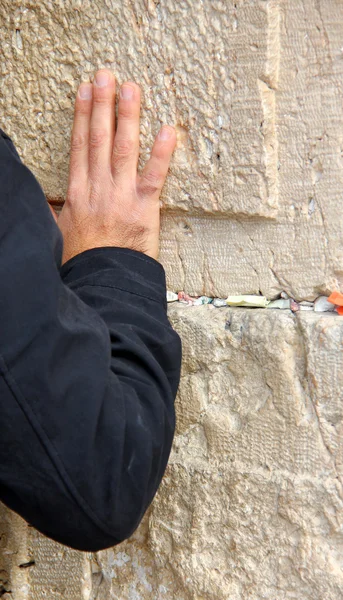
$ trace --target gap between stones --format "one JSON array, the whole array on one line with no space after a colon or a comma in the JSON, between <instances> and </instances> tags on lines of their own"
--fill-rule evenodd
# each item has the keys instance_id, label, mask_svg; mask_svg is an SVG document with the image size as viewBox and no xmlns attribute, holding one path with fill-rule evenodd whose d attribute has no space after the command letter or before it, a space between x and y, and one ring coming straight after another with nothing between
<instances>
[{"instance_id":1,"label":"gap between stones","mask_svg":"<svg viewBox=\"0 0 343 600\"><path fill-rule=\"evenodd\" d=\"M306 301L297 301L289 296L285 291L281 293L280 298L270 301L265 296L259 295L245 295L229 296L226 298L217 298L205 296L191 296L183 291L177 292L167 291L167 303L177 302L189 306L193 306L208 305L213 308L230 307L260 308L286 310L291 310L293 313L301 311L328 312L336 313L336 306L331 302L329 302L327 296L318 296L314 302Z\"/></svg>"}]
</instances>

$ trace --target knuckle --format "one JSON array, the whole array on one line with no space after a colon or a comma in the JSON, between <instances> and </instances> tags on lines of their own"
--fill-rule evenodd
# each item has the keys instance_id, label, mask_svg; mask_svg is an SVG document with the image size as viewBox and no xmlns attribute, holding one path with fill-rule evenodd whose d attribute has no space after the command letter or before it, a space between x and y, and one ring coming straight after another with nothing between
<instances>
[{"instance_id":1,"label":"knuckle","mask_svg":"<svg viewBox=\"0 0 343 600\"><path fill-rule=\"evenodd\" d=\"M75 153L77 153L84 150L87 146L88 140L88 135L85 133L74 133L71 140L71 151Z\"/></svg>"},{"instance_id":2,"label":"knuckle","mask_svg":"<svg viewBox=\"0 0 343 600\"><path fill-rule=\"evenodd\" d=\"M81 186L76 182L71 182L69 185L67 193L67 201L73 204L83 195L82 193Z\"/></svg>"},{"instance_id":3,"label":"knuckle","mask_svg":"<svg viewBox=\"0 0 343 600\"><path fill-rule=\"evenodd\" d=\"M153 153L154 157L159 161L164 163L165 162L170 160L170 154L171 154L168 149L167 147L166 149L165 143L161 142L163 143L157 143L154 148Z\"/></svg>"},{"instance_id":4,"label":"knuckle","mask_svg":"<svg viewBox=\"0 0 343 600\"><path fill-rule=\"evenodd\" d=\"M115 141L114 145L113 154L113 161L114 165L118 164L117 165L127 161L132 155L134 150L134 146L135 146L133 141L128 139L120 139Z\"/></svg>"},{"instance_id":5,"label":"knuckle","mask_svg":"<svg viewBox=\"0 0 343 600\"><path fill-rule=\"evenodd\" d=\"M123 120L128 120L132 119L134 115L134 111L133 111L132 107L133 106L120 104L118 108L118 117Z\"/></svg>"},{"instance_id":6,"label":"knuckle","mask_svg":"<svg viewBox=\"0 0 343 600\"><path fill-rule=\"evenodd\" d=\"M121 138L123 139L118 139L115 143L114 147L116 152L119 154L124 156L129 155L133 152L134 146L134 142L131 140L127 138Z\"/></svg>"},{"instance_id":7,"label":"knuckle","mask_svg":"<svg viewBox=\"0 0 343 600\"><path fill-rule=\"evenodd\" d=\"M161 175L158 171L154 170L150 170L142 175L140 188L143 195L153 195L157 193L162 187L163 179Z\"/></svg>"},{"instance_id":8,"label":"knuckle","mask_svg":"<svg viewBox=\"0 0 343 600\"><path fill-rule=\"evenodd\" d=\"M95 89L94 92L94 103L100 105L108 105L110 106L112 102L112 98L107 89L103 89L99 88L101 89Z\"/></svg>"},{"instance_id":9,"label":"knuckle","mask_svg":"<svg viewBox=\"0 0 343 600\"><path fill-rule=\"evenodd\" d=\"M109 134L107 130L103 129L94 128L90 130L89 141L89 143L92 148L96 148L100 147L107 141Z\"/></svg>"},{"instance_id":10,"label":"knuckle","mask_svg":"<svg viewBox=\"0 0 343 600\"><path fill-rule=\"evenodd\" d=\"M91 107L89 102L85 102L85 101L78 98L77 97L75 108L77 113L82 116L86 116L90 114L91 110Z\"/></svg>"}]
</instances>

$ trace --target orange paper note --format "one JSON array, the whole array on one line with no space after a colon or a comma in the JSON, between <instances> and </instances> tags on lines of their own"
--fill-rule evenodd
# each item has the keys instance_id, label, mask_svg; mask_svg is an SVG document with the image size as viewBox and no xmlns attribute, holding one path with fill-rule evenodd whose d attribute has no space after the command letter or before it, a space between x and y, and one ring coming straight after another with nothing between
<instances>
[{"instance_id":1,"label":"orange paper note","mask_svg":"<svg viewBox=\"0 0 343 600\"><path fill-rule=\"evenodd\" d=\"M330 303L334 304L340 307L343 307L343 294L339 292L333 292L327 299ZM340 312L338 309L338 312L339 314L343 314L343 312Z\"/></svg>"}]
</instances>

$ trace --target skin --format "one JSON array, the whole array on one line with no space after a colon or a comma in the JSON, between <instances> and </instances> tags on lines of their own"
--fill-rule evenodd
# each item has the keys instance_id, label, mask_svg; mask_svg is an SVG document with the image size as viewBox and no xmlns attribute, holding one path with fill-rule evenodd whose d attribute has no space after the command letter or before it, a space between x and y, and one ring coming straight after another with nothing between
<instances>
[{"instance_id":1,"label":"skin","mask_svg":"<svg viewBox=\"0 0 343 600\"><path fill-rule=\"evenodd\" d=\"M62 264L74 256L88 249L106 246L124 247L143 252L154 259L158 259L160 226L160 194L166 178L171 158L176 145L176 133L173 127L163 126L155 139L150 158L140 174L137 169L139 155L140 87L130 80L121 86L118 108L118 122L115 124L115 99L116 81L112 73L105 68L96 73L94 83L81 83L76 99L72 136L68 190L65 203L58 219L54 214L64 240Z\"/></svg>"}]
</instances>

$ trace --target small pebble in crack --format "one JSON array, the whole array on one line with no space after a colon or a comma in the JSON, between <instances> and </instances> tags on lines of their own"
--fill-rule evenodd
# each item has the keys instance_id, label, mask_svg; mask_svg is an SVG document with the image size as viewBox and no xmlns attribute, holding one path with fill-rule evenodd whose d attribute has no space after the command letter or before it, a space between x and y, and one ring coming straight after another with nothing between
<instances>
[{"instance_id":1,"label":"small pebble in crack","mask_svg":"<svg viewBox=\"0 0 343 600\"><path fill-rule=\"evenodd\" d=\"M21 36L20 29L16 29L16 45L19 50L22 50L23 48L22 40Z\"/></svg>"}]
</instances>

